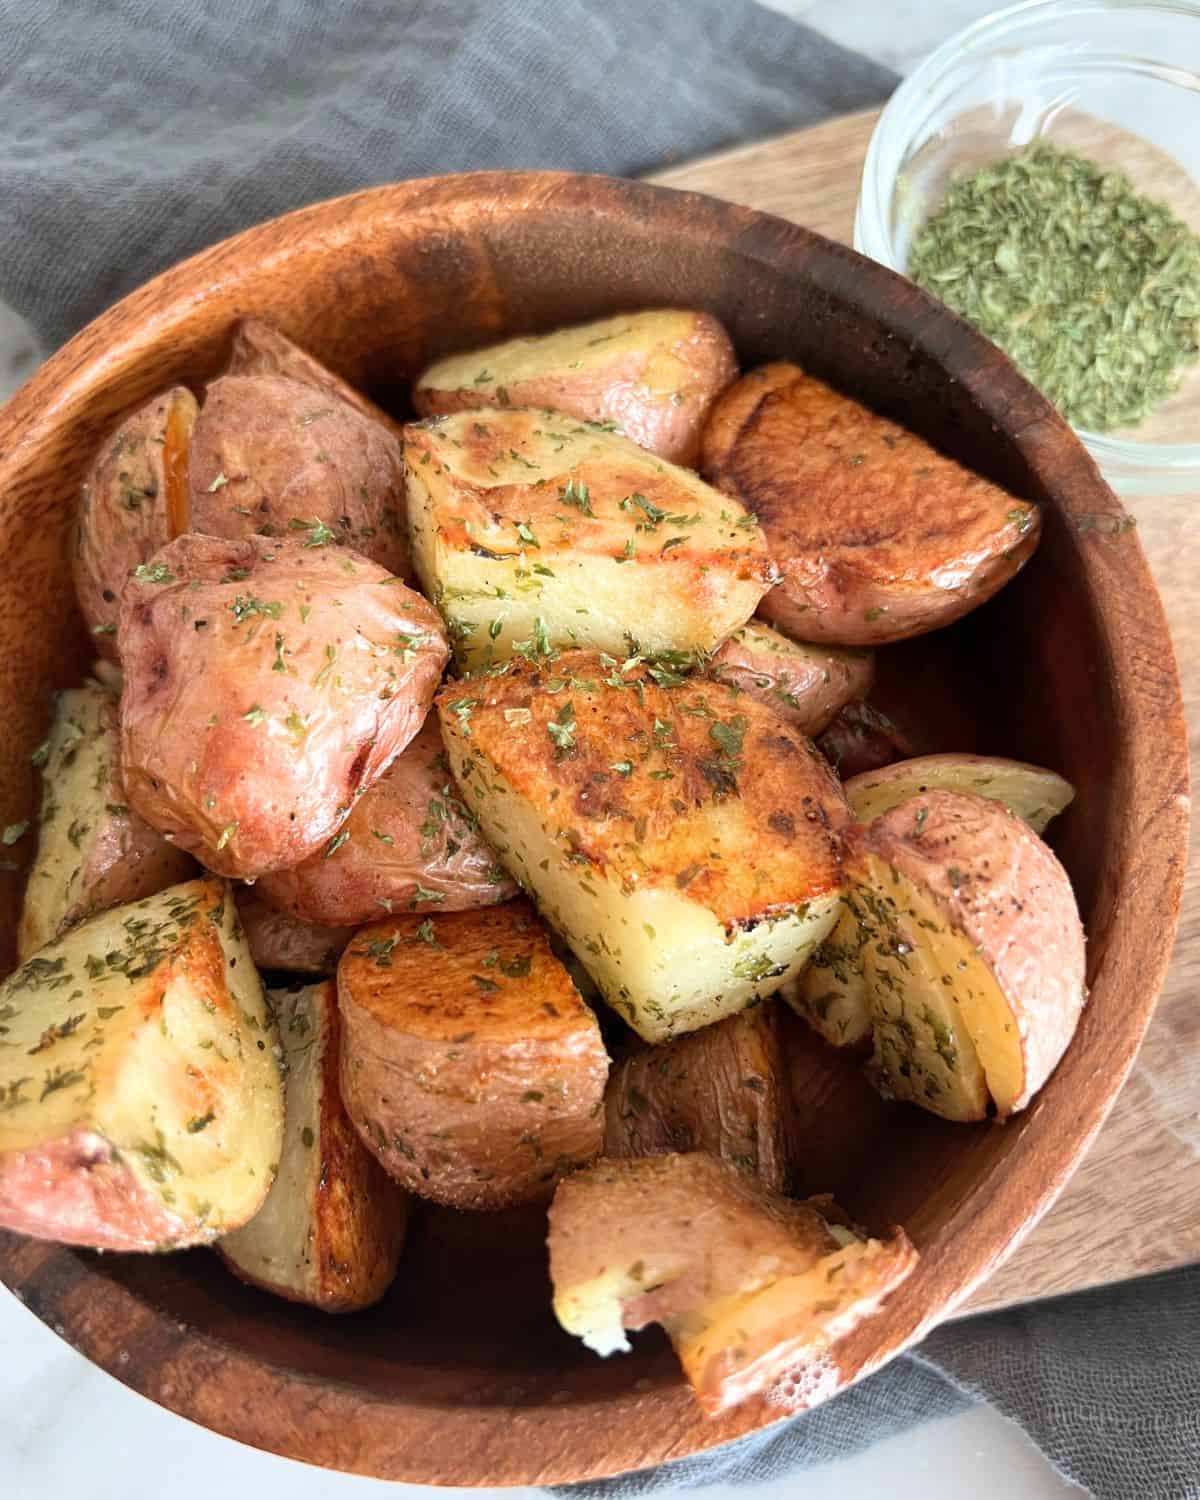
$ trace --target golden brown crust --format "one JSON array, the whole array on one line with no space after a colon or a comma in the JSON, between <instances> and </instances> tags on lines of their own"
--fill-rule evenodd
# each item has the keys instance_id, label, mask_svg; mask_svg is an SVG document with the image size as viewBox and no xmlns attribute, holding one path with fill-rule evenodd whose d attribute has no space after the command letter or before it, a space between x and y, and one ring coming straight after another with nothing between
<instances>
[{"instance_id":1,"label":"golden brown crust","mask_svg":"<svg viewBox=\"0 0 1200 1500\"><path fill-rule=\"evenodd\" d=\"M945 626L985 601L1015 574L1036 547L1040 532L1040 511L946 457L920 438L792 366L772 365L741 382L716 405L705 450L705 472L718 487L738 497L758 515L784 580L762 603L759 613L796 638L854 645L899 640Z\"/></svg>"},{"instance_id":2,"label":"golden brown crust","mask_svg":"<svg viewBox=\"0 0 1200 1500\"><path fill-rule=\"evenodd\" d=\"M363 929L345 952L337 976L344 1027L341 1094L361 1137L392 1176L419 1195L460 1208L485 1209L547 1198L560 1174L592 1159L600 1150L603 1131L603 1094L608 1062L595 1018L580 998L528 904L518 901L505 906L437 916L396 918Z\"/></svg>"},{"instance_id":3,"label":"golden brown crust","mask_svg":"<svg viewBox=\"0 0 1200 1500\"><path fill-rule=\"evenodd\" d=\"M874 661L872 652L796 643L758 620L752 620L732 633L715 653L707 670L711 676L759 699L773 709L793 727L809 737L821 734L848 701L868 694L874 678Z\"/></svg>"},{"instance_id":4,"label":"golden brown crust","mask_svg":"<svg viewBox=\"0 0 1200 1500\"><path fill-rule=\"evenodd\" d=\"M354 408L362 415L399 436L403 427L398 422L364 395L271 325L260 319L248 318L239 322L235 329L229 360L224 373L228 375L251 376L268 375L281 376L326 392Z\"/></svg>"},{"instance_id":5,"label":"golden brown crust","mask_svg":"<svg viewBox=\"0 0 1200 1500\"><path fill-rule=\"evenodd\" d=\"M686 470L658 459L617 433L543 410L466 411L406 429L405 445L415 565L427 594L443 609L461 663L475 668L505 659L540 632L556 647L584 646L624 653L632 639L653 650L709 650L748 619L777 576L758 523L742 506Z\"/></svg>"},{"instance_id":6,"label":"golden brown crust","mask_svg":"<svg viewBox=\"0 0 1200 1500\"><path fill-rule=\"evenodd\" d=\"M539 407L596 422L612 422L634 442L672 462L692 466L697 459L705 417L715 397L738 376L733 346L721 324L707 312L660 311L627 314L538 337L520 339L445 360L427 370L413 390L416 411L427 417L483 406Z\"/></svg>"},{"instance_id":7,"label":"golden brown crust","mask_svg":"<svg viewBox=\"0 0 1200 1500\"><path fill-rule=\"evenodd\" d=\"M637 1047L613 1065L606 1094L605 1157L639 1157L678 1152L704 1151L728 1161L776 1191L787 1191L791 1177L790 1152L792 1129L790 1087L782 1055L776 1004L770 1000L659 1047Z\"/></svg>"},{"instance_id":8,"label":"golden brown crust","mask_svg":"<svg viewBox=\"0 0 1200 1500\"><path fill-rule=\"evenodd\" d=\"M619 663L598 653L578 651L537 662L515 659L500 673L448 684L437 699L444 730L463 730L520 796L546 811L579 862L634 886L661 884L688 892L730 929L840 889L838 830L848 816L840 788L812 744L762 704L718 682L680 677L656 663ZM714 803L734 805L757 855L753 866L714 849L714 826L706 812ZM570 710L570 748L563 749L562 718Z\"/></svg>"},{"instance_id":9,"label":"golden brown crust","mask_svg":"<svg viewBox=\"0 0 1200 1500\"><path fill-rule=\"evenodd\" d=\"M280 538L303 534L311 543L331 532L329 539L357 550L399 577L411 577L405 526L403 463L397 434L328 392L283 375L225 375L210 384L193 430L190 454L191 529L232 540L255 534Z\"/></svg>"},{"instance_id":10,"label":"golden brown crust","mask_svg":"<svg viewBox=\"0 0 1200 1500\"><path fill-rule=\"evenodd\" d=\"M161 551L125 591L119 636L125 679L121 710L123 771L129 802L151 824L219 873L246 879L298 863L335 836L358 794L373 784L420 728L449 653L440 618L431 605L376 565L343 548L253 537L234 542L188 534Z\"/></svg>"},{"instance_id":11,"label":"golden brown crust","mask_svg":"<svg viewBox=\"0 0 1200 1500\"><path fill-rule=\"evenodd\" d=\"M317 1229L315 1256L321 1305L330 1310L351 1310L372 1304L382 1296L394 1277L404 1239L408 1214L408 1197L363 1144L341 1099L341 1021L335 982L326 986L321 1012L329 1033L321 1057L320 1114L320 1165L313 1216Z\"/></svg>"},{"instance_id":12,"label":"golden brown crust","mask_svg":"<svg viewBox=\"0 0 1200 1500\"><path fill-rule=\"evenodd\" d=\"M263 876L256 887L265 900L302 921L336 927L360 925L394 911L455 911L510 900L518 890L479 831L474 814L462 803L451 777L436 715L430 715L420 732L375 784L358 798L341 831L346 837L330 854L322 851L290 869Z\"/></svg>"},{"instance_id":13,"label":"golden brown crust","mask_svg":"<svg viewBox=\"0 0 1200 1500\"><path fill-rule=\"evenodd\" d=\"M117 661L116 630L121 592L130 573L188 526L187 457L197 405L189 390L176 386L159 395L125 419L101 444L83 485L73 553L73 573L79 606L101 656Z\"/></svg>"}]
</instances>

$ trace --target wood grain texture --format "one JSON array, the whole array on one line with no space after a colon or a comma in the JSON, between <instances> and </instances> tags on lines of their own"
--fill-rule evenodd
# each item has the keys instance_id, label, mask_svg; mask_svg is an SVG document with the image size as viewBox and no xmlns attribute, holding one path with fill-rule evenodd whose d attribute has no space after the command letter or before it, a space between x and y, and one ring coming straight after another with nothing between
<instances>
[{"instance_id":1,"label":"wood grain texture","mask_svg":"<svg viewBox=\"0 0 1200 1500\"><path fill-rule=\"evenodd\" d=\"M876 1367L960 1304L1055 1197L1100 1125L1135 1055L1166 965L1179 899L1186 842L1187 753L1177 681L1164 618L1136 536L1071 432L989 344L913 287L806 230L709 199L616 180L548 174L483 174L387 187L300 211L198 255L128 298L71 341L0 414L0 690L9 732L0 742L0 823L28 816L33 789L27 754L43 733L48 691L77 677L87 659L67 576L65 549L80 476L96 441L118 414L172 381L203 382L221 363L235 319L253 312L275 323L399 415L410 380L430 360L453 349L631 308L669 304L709 307L727 325L745 365L792 357L1047 510L1044 542L1029 566L997 599L945 632L881 652L880 684L969 750L982 747L1058 766L1080 789L1056 836L1089 929L1092 1002L1064 1063L1029 1112L1003 1126L957 1127L880 1101L853 1067L794 1030L789 1061L804 1130L800 1189L833 1192L869 1227L904 1222L923 1259L904 1290L838 1348L843 1383ZM533 1484L621 1472L698 1450L774 1422L785 1413L762 1399L706 1421L687 1392L663 1339L640 1336L635 1355L599 1362L558 1329L550 1314L541 1210L469 1216L426 1206L416 1215L397 1284L371 1313L332 1321L238 1285L206 1251L166 1257L96 1256L0 1234L0 1277L85 1354L152 1399L244 1442L329 1467L395 1479L446 1484ZM0 910L11 928L18 880L11 877Z\"/></svg>"},{"instance_id":2,"label":"wood grain texture","mask_svg":"<svg viewBox=\"0 0 1200 1500\"><path fill-rule=\"evenodd\" d=\"M1200 1010L1195 1001L1200 972L1200 829L1193 827L1179 934L1160 1002L1133 1071L1097 1141L1048 1215L1013 1254L959 1310L966 1313L1069 1292L1200 1261ZM656 176L652 181L711 194L797 222L844 243L851 243L861 166L878 113L872 109L710 158ZM1200 752L1200 543L1189 497L1157 496L1133 501L1138 533L1162 595L1176 649L1187 716L1193 777ZM1093 150L1113 133L1101 127L1093 140L1081 133L1078 149ZM1156 152L1145 147L1146 166L1154 170Z\"/></svg>"}]
</instances>

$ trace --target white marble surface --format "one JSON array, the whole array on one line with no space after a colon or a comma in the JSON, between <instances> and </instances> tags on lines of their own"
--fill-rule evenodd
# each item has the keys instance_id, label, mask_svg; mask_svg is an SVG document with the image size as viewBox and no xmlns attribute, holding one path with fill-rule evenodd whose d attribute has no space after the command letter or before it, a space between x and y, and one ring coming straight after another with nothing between
<instances>
[{"instance_id":1,"label":"white marble surface","mask_svg":"<svg viewBox=\"0 0 1200 1500\"><path fill-rule=\"evenodd\" d=\"M161 1500L211 1500L212 1495L269 1500L414 1500L430 1491L327 1473L254 1451L205 1431L152 1405L85 1361L0 1288L0 1496L8 1500ZM863 1500L885 1494L892 1500L1050 1500L1080 1491L1059 1478L1018 1429L996 1413L983 1408L906 1434L853 1459L775 1483L735 1491L724 1486L702 1492L712 1500L814 1500L836 1489L838 1500ZM815 27L841 43L904 72L947 36L995 7L978 0L764 0L770 7ZM5 399L31 371L39 357L35 339L16 316L0 305L0 399ZM488 1491L442 1490L441 1495L484 1495ZM507 1490L505 1496L535 1495L537 1490Z\"/></svg>"}]
</instances>

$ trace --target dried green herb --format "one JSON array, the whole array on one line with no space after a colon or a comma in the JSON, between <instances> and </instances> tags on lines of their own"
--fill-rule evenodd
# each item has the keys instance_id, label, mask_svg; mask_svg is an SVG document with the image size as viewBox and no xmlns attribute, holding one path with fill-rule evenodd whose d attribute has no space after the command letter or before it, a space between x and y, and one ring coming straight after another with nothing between
<instances>
[{"instance_id":1,"label":"dried green herb","mask_svg":"<svg viewBox=\"0 0 1200 1500\"><path fill-rule=\"evenodd\" d=\"M1042 142L986 167L954 185L914 239L908 273L1000 345L1072 423L1095 432L1135 424L1175 391L1184 368L1200 355L1200 238L1163 203L1139 194L1126 176Z\"/></svg>"}]
</instances>

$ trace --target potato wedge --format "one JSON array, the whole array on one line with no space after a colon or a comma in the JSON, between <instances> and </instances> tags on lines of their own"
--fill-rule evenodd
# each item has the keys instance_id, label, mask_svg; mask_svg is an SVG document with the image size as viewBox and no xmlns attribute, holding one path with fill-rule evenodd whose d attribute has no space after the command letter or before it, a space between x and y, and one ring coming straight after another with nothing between
<instances>
[{"instance_id":1,"label":"potato wedge","mask_svg":"<svg viewBox=\"0 0 1200 1500\"><path fill-rule=\"evenodd\" d=\"M439 361L423 374L412 391L415 408L424 417L483 407L530 407L548 409L591 422L611 423L638 445L674 463L693 466L699 453L701 430L712 402L739 373L734 349L722 325L708 313L669 309L624 314L538 336L520 338Z\"/></svg>"},{"instance_id":2,"label":"potato wedge","mask_svg":"<svg viewBox=\"0 0 1200 1500\"><path fill-rule=\"evenodd\" d=\"M379 1301L394 1279L405 1237L409 1198L364 1147L342 1105L339 1081L341 1028L335 983L326 982L295 991L272 991L270 998L278 1019L287 1077L283 1146L275 1183L258 1213L244 1226L218 1241L219 1254L240 1278L277 1295L333 1313L358 1310Z\"/></svg>"},{"instance_id":3,"label":"potato wedge","mask_svg":"<svg viewBox=\"0 0 1200 1500\"><path fill-rule=\"evenodd\" d=\"M395 911L453 911L502 902L515 896L518 889L480 833L475 816L460 800L451 776L436 715L431 715L416 737L375 784L358 798L333 847L323 850L293 868L261 877L257 889L267 901L300 920L331 926L358 926Z\"/></svg>"},{"instance_id":4,"label":"potato wedge","mask_svg":"<svg viewBox=\"0 0 1200 1500\"><path fill-rule=\"evenodd\" d=\"M860 699L852 699L841 707L824 731L816 737L817 746L843 780L887 766L899 758L911 756L912 748L900 729L887 715Z\"/></svg>"},{"instance_id":5,"label":"potato wedge","mask_svg":"<svg viewBox=\"0 0 1200 1500\"><path fill-rule=\"evenodd\" d=\"M328 976L335 974L340 956L357 929L350 927L330 927L304 922L277 910L263 900L256 885L238 887L236 897L241 921L254 963L261 970Z\"/></svg>"},{"instance_id":6,"label":"potato wedge","mask_svg":"<svg viewBox=\"0 0 1200 1500\"><path fill-rule=\"evenodd\" d=\"M1036 765L1000 757L951 753L924 756L899 762L855 776L844 784L844 791L857 820L866 824L913 796L937 790L972 793L1002 803L1040 835L1051 821L1071 804L1075 790L1061 775Z\"/></svg>"},{"instance_id":7,"label":"potato wedge","mask_svg":"<svg viewBox=\"0 0 1200 1500\"><path fill-rule=\"evenodd\" d=\"M346 549L253 537L236 542L189 534L174 541L131 579L123 597L119 642L126 680L121 703L121 757L128 802L152 825L220 874L249 879L299 862L336 837L358 794L373 785L421 726L449 654L440 619L430 604L375 564Z\"/></svg>"},{"instance_id":8,"label":"potato wedge","mask_svg":"<svg viewBox=\"0 0 1200 1500\"><path fill-rule=\"evenodd\" d=\"M391 1175L416 1194L460 1209L492 1209L549 1198L557 1178L599 1154L603 1135L603 1094L609 1064L595 1017L583 1002L527 902L432 917L407 916L364 928L347 950L338 969L338 989L343 1022L342 1090L346 1108L363 1139Z\"/></svg>"},{"instance_id":9,"label":"potato wedge","mask_svg":"<svg viewBox=\"0 0 1200 1500\"><path fill-rule=\"evenodd\" d=\"M655 651L708 651L749 618L776 575L757 523L739 504L705 485L695 474L659 460L620 435L543 410L477 410L406 428L405 453L414 563L426 594L443 610L460 664L472 668L507 659L523 641L558 647L584 646L624 653L632 639Z\"/></svg>"},{"instance_id":10,"label":"potato wedge","mask_svg":"<svg viewBox=\"0 0 1200 1500\"><path fill-rule=\"evenodd\" d=\"M638 1047L613 1064L606 1093L605 1157L638 1157L676 1152L707 1151L756 1176L766 1186L782 1193L789 1187L792 1129L790 1085L782 1054L775 1003L770 1000L658 1047Z\"/></svg>"},{"instance_id":11,"label":"potato wedge","mask_svg":"<svg viewBox=\"0 0 1200 1500\"><path fill-rule=\"evenodd\" d=\"M189 464L192 530L224 538L301 536L314 548L333 542L353 548L399 577L411 577L404 508L404 482L400 442L395 432L331 392L281 375L224 375L209 385L193 430Z\"/></svg>"},{"instance_id":12,"label":"potato wedge","mask_svg":"<svg viewBox=\"0 0 1200 1500\"><path fill-rule=\"evenodd\" d=\"M661 1042L724 1017L771 993L800 968L833 924L841 888L839 830L849 815L838 784L815 748L764 705L717 682L680 677L658 663L576 651L533 662L513 659L502 671L447 685L437 704L454 775L500 858L584 964L611 1006L619 1010L646 1041Z\"/></svg>"},{"instance_id":13,"label":"potato wedge","mask_svg":"<svg viewBox=\"0 0 1200 1500\"><path fill-rule=\"evenodd\" d=\"M555 1313L561 1325L601 1356L630 1348L624 1331L659 1322L669 1335L692 1388L704 1409L713 1414L769 1387L800 1367L821 1360L838 1340L865 1319L914 1268L918 1255L901 1229L885 1241L865 1236L826 1196L797 1203L767 1189L736 1168L703 1152L600 1162L560 1183L550 1210L549 1249Z\"/></svg>"},{"instance_id":14,"label":"potato wedge","mask_svg":"<svg viewBox=\"0 0 1200 1500\"><path fill-rule=\"evenodd\" d=\"M746 376L715 404L705 436L702 471L721 489L745 502L759 517L784 580L763 602L760 614L794 638L843 645L867 645L908 638L945 626L987 600L1012 578L1037 546L1041 523L1039 509L969 471L916 436L791 365L776 362Z\"/></svg>"},{"instance_id":15,"label":"potato wedge","mask_svg":"<svg viewBox=\"0 0 1200 1500\"><path fill-rule=\"evenodd\" d=\"M117 661L116 632L121 591L131 572L189 526L188 454L198 406L190 391L180 386L167 390L130 415L101 445L83 484L72 559L76 592L83 618L94 635L96 651L112 661Z\"/></svg>"},{"instance_id":16,"label":"potato wedge","mask_svg":"<svg viewBox=\"0 0 1200 1500\"><path fill-rule=\"evenodd\" d=\"M249 318L241 321L235 329L229 360L224 371L225 375L254 377L265 375L282 377L322 391L353 408L370 421L379 424L399 438L402 426L368 398L271 325L260 319Z\"/></svg>"},{"instance_id":17,"label":"potato wedge","mask_svg":"<svg viewBox=\"0 0 1200 1500\"><path fill-rule=\"evenodd\" d=\"M934 790L974 793L1001 802L1040 835L1050 820L1070 803L1075 791L1062 777L1043 768L1002 758L957 754L919 757L856 776L844 784L844 791L858 821L867 823L914 795ZM830 936L817 948L807 969L783 989L784 998L825 1040L836 1046L856 1047L871 1041L872 1023L864 953L870 930L863 907L853 894L846 893L843 910ZM941 1086L951 1086L944 1077Z\"/></svg>"},{"instance_id":18,"label":"potato wedge","mask_svg":"<svg viewBox=\"0 0 1200 1500\"><path fill-rule=\"evenodd\" d=\"M857 1049L869 1046L873 1032L864 953L870 930L862 921L862 911L854 896L846 893L831 933L816 947L806 968L781 988L780 995L828 1044L840 1048Z\"/></svg>"},{"instance_id":19,"label":"potato wedge","mask_svg":"<svg viewBox=\"0 0 1200 1500\"><path fill-rule=\"evenodd\" d=\"M885 812L855 835L855 896L869 934L865 955L875 1048L872 1064L880 1087L892 1097L909 1100L949 1119L981 1119L990 1100L1002 1118L1024 1108L1051 1075L1072 1037L1086 999L1084 933L1067 873L1033 830L998 801L968 793L931 790Z\"/></svg>"},{"instance_id":20,"label":"potato wedge","mask_svg":"<svg viewBox=\"0 0 1200 1500\"><path fill-rule=\"evenodd\" d=\"M0 987L0 1225L28 1235L111 1250L154 1250L206 1243L250 1220L269 1192L282 1145L283 1095L276 1030L224 882L201 878L97 916L65 933L23 964Z\"/></svg>"},{"instance_id":21,"label":"potato wedge","mask_svg":"<svg viewBox=\"0 0 1200 1500\"><path fill-rule=\"evenodd\" d=\"M873 655L869 651L818 646L794 641L756 619L736 629L714 654L708 669L711 676L760 699L786 719L793 728L810 737L820 734L848 702L866 696L874 677Z\"/></svg>"},{"instance_id":22,"label":"potato wedge","mask_svg":"<svg viewBox=\"0 0 1200 1500\"><path fill-rule=\"evenodd\" d=\"M23 961L56 936L93 914L158 892L195 874L194 862L127 806L120 769L117 701L98 681L90 680L58 695L51 732L34 757L42 768L42 793L37 852L25 889L18 935L18 958Z\"/></svg>"}]
</instances>

